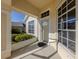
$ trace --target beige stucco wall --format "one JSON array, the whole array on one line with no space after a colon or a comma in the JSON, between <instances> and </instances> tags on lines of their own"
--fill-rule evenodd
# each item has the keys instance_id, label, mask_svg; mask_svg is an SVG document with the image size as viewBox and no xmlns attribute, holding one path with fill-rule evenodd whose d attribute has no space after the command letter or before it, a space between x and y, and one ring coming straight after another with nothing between
<instances>
[{"instance_id":1,"label":"beige stucco wall","mask_svg":"<svg viewBox=\"0 0 79 59\"><path fill-rule=\"evenodd\" d=\"M50 5L45 7L46 8L41 9L41 13L40 14L45 11L48 10L50 10L50 14L49 23L50 21L49 26L49 38L53 39L51 40L56 40L57 38L57 13L56 8L57 4L57 0L54 0L53 3L52 1ZM54 43L50 43L50 45L54 46L56 49L56 43L52 44Z\"/></svg>"},{"instance_id":2,"label":"beige stucco wall","mask_svg":"<svg viewBox=\"0 0 79 59\"><path fill-rule=\"evenodd\" d=\"M6 35L7 34L6 31L4 31L4 28L7 28L7 25L6 25L6 20L3 20L1 21L2 25L1 24L2 40L1 40L2 43L1 46L2 48L0 49L5 50L6 49L6 40L5 39L6 39ZM2 12L1 11L2 19L6 18L6 14ZM5 22L5 24L3 22ZM4 35L5 34L5 35ZM5 36L5 37L4 37Z\"/></svg>"},{"instance_id":3,"label":"beige stucco wall","mask_svg":"<svg viewBox=\"0 0 79 59\"><path fill-rule=\"evenodd\" d=\"M50 24L50 33L48 34L50 34L52 39L58 39L57 34L58 34L57 29L57 9L60 5L61 7L61 4L66 0L60 0L62 1L58 0L53 0L53 3L52 1L50 5L45 7L46 8L41 9L41 11L37 8L33 6L30 4L23 2L24 0L14 0L12 4L13 6L14 7L18 9L20 9L27 12L37 16L39 16L41 12L45 11L47 9L51 10L50 11L50 19L49 19L51 23ZM11 51L10 44L12 42L9 41L11 36L10 35L10 24L11 26L10 21L8 18L9 18L9 14L8 16L9 12L5 13L7 12L5 12L2 12L2 17L1 21L2 25L1 24L2 29L1 27L2 32L1 30L2 38L1 37L2 42L2 48L1 46L2 50L2 59L6 59L4 58L10 56ZM64 49L62 45L59 45L59 47L58 51L60 55L62 58L63 59L65 58L66 59L74 58L75 57L71 55L67 52L69 51L66 51L65 47ZM40 36L40 29L39 31L40 27L39 23L38 23L34 24L37 26L35 27L36 29L35 28L36 34L33 34L37 36L39 34ZM2 1L2 3L4 2L4 4L3 3L4 6L2 6L3 10L4 11L5 7L6 7L6 10L5 11L7 11L9 7L7 7L7 5L5 4L9 4L10 6L11 0L10 1L6 3L5 1L6 0L3 1L3 0ZM20 1L19 2L18 5L16 1ZM29 27L26 27L26 31L27 29ZM50 44L54 46L56 45L52 44ZM30 21L32 20L27 20ZM27 21L26 24L28 23ZM6 23L5 21L6 19ZM38 26L36 25L38 24ZM26 26L28 26L27 24ZM69 56L71 57L68 57Z\"/></svg>"},{"instance_id":4,"label":"beige stucco wall","mask_svg":"<svg viewBox=\"0 0 79 59\"><path fill-rule=\"evenodd\" d=\"M61 44L59 42L58 49L60 51L58 51L62 58L67 59L76 59L75 55L76 56L77 55L73 53ZM64 0L60 1L59 2L59 3L57 7L58 8L66 1ZM63 54L63 52L64 52L64 53ZM62 57L62 55L63 55L63 56Z\"/></svg>"},{"instance_id":5,"label":"beige stucco wall","mask_svg":"<svg viewBox=\"0 0 79 59\"><path fill-rule=\"evenodd\" d=\"M71 50L68 50L65 46L60 43L58 45L58 52L62 59L75 59L75 55L74 54L69 51Z\"/></svg>"},{"instance_id":6,"label":"beige stucco wall","mask_svg":"<svg viewBox=\"0 0 79 59\"><path fill-rule=\"evenodd\" d=\"M5 59L11 55L11 32L10 34L11 30L10 32L11 28L10 25L11 27L10 17L9 13L11 9L10 7L10 3L9 5L10 1L10 0L9 1L7 4L5 1L5 0L2 1L1 14L1 56L2 58L0 59Z\"/></svg>"},{"instance_id":7,"label":"beige stucco wall","mask_svg":"<svg viewBox=\"0 0 79 59\"><path fill-rule=\"evenodd\" d=\"M54 0L53 3L52 1L50 5L45 7L46 8L41 9L42 11L41 12L45 11L47 9L51 10L50 11L50 19L49 19L51 23L50 24L50 30L49 34L52 39L58 39L58 38L57 34L58 36L57 28L58 30L57 25L57 10L62 4L65 0ZM63 47L62 45L58 45L58 52L62 58L63 59L75 59L75 55L70 52L67 51L70 51L64 48ZM56 49L56 43L50 43L50 45L54 46ZM61 52L62 52L62 53L61 54Z\"/></svg>"},{"instance_id":8,"label":"beige stucco wall","mask_svg":"<svg viewBox=\"0 0 79 59\"><path fill-rule=\"evenodd\" d=\"M55 39L57 38L53 35L56 35L57 31L57 11L56 10L57 2L58 1L54 0L51 4L43 9L42 10L41 12L47 10L47 9L50 10L50 33L54 36L53 39Z\"/></svg>"}]
</instances>

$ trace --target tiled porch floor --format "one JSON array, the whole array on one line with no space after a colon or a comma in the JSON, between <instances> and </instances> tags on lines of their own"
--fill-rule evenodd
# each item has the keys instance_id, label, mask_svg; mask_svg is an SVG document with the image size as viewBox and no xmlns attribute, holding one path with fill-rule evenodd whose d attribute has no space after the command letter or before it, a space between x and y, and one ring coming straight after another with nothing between
<instances>
[{"instance_id":1,"label":"tiled porch floor","mask_svg":"<svg viewBox=\"0 0 79 59\"><path fill-rule=\"evenodd\" d=\"M38 44L33 44L33 45L26 47L23 48L15 51L11 53L13 54L12 55L9 59L61 59L61 58L54 48L51 46L46 46L41 48L36 45Z\"/></svg>"}]
</instances>

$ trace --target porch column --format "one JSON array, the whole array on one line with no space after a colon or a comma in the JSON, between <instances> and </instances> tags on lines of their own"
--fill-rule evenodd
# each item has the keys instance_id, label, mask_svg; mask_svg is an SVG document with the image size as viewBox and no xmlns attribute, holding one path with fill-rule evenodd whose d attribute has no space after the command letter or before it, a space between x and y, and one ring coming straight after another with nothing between
<instances>
[{"instance_id":1,"label":"porch column","mask_svg":"<svg viewBox=\"0 0 79 59\"><path fill-rule=\"evenodd\" d=\"M11 21L10 17L11 5L11 0L7 0L6 2L6 0L2 0L1 3L2 4L1 11L1 56L2 58L0 59L5 59L11 55Z\"/></svg>"}]
</instances>

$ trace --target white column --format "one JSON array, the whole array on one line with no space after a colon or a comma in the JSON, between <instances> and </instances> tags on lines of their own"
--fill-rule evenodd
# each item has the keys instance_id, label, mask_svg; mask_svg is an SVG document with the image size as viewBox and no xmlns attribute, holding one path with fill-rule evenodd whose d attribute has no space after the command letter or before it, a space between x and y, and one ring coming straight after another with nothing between
<instances>
[{"instance_id":1,"label":"white column","mask_svg":"<svg viewBox=\"0 0 79 59\"><path fill-rule=\"evenodd\" d=\"M5 2L3 0L2 2L1 15L1 56L2 58L0 59L5 59L11 55L11 21L10 16L11 6ZM11 0L9 0L9 1L10 1Z\"/></svg>"}]
</instances>

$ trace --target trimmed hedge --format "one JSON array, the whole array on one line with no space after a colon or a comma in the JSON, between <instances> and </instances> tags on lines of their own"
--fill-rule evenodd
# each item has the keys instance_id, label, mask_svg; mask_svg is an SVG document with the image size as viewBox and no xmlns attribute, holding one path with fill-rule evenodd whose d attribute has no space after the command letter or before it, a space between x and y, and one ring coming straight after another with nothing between
<instances>
[{"instance_id":1,"label":"trimmed hedge","mask_svg":"<svg viewBox=\"0 0 79 59\"><path fill-rule=\"evenodd\" d=\"M12 39L13 39L13 41L17 42L27 40L33 38L34 36L26 34L15 34Z\"/></svg>"},{"instance_id":2,"label":"trimmed hedge","mask_svg":"<svg viewBox=\"0 0 79 59\"><path fill-rule=\"evenodd\" d=\"M19 34L12 34L12 41L16 42L15 41L15 37Z\"/></svg>"}]
</instances>

